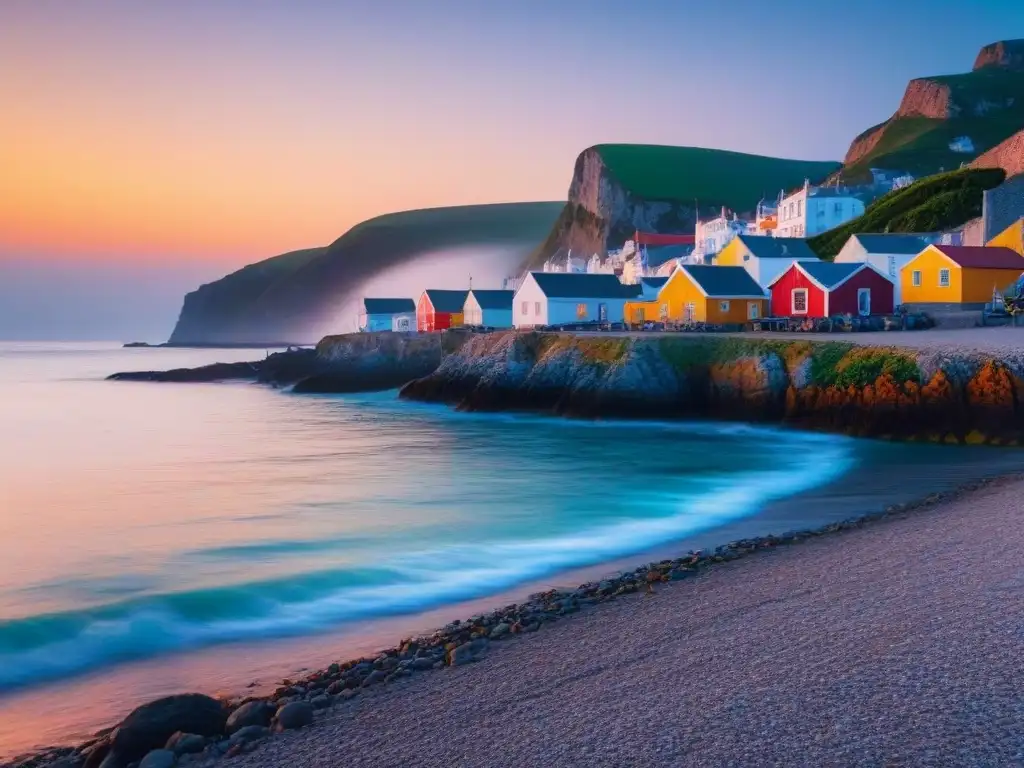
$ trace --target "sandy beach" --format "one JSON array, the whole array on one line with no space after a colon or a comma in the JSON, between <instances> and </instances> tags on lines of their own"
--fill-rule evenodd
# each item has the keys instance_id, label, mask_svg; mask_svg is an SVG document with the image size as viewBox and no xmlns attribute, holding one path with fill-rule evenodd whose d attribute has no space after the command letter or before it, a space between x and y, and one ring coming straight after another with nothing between
<instances>
[{"instance_id":1,"label":"sandy beach","mask_svg":"<svg viewBox=\"0 0 1024 768\"><path fill-rule=\"evenodd\" d=\"M261 742L255 752L232 759L236 766L415 765L419 766L606 765L1006 766L1024 764L1024 527L1021 523L1024 480L1000 480L957 498L847 531L715 566L693 579L658 585L655 596L625 595L527 635L495 643L481 661L371 689L318 715L314 726Z\"/></svg>"}]
</instances>

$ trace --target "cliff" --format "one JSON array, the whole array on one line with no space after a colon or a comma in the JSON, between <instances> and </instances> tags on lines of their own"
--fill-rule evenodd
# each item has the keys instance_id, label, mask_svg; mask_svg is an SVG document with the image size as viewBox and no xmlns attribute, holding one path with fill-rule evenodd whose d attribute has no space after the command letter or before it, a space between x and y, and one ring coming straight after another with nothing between
<instances>
[{"instance_id":1,"label":"cliff","mask_svg":"<svg viewBox=\"0 0 1024 768\"><path fill-rule=\"evenodd\" d=\"M870 178L869 167L907 171L918 176L954 169L990 149L1024 126L1024 66L1022 62L1024 41L1013 40L986 45L979 53L973 71L963 74L917 78L910 82L896 111L889 119L865 131L854 139L844 159L843 178L850 183ZM969 152L958 152L950 149L950 143L961 137L968 137L973 147Z\"/></svg>"},{"instance_id":2,"label":"cliff","mask_svg":"<svg viewBox=\"0 0 1024 768\"><path fill-rule=\"evenodd\" d=\"M527 410L586 417L707 418L784 424L864 436L963 443L1018 444L1024 437L1024 357L1005 357L861 346L840 342L761 340L703 337L576 337L565 335L512 332L473 337L444 359L433 374L404 386L402 397L448 403L465 410Z\"/></svg>"},{"instance_id":3,"label":"cliff","mask_svg":"<svg viewBox=\"0 0 1024 768\"><path fill-rule=\"evenodd\" d=\"M359 309L360 289L370 281L385 276L391 281L379 290L411 296L423 288L422 280L403 280L403 270L450 254L474 252L479 256L473 269L504 276L515 272L523 260L547 234L564 204L559 201L452 207L401 212L378 217L355 226L329 246L289 253L251 265L188 294L169 342L173 344L310 343L330 333L354 330ZM436 278L441 282L457 280L458 284L439 284L434 287L462 287L467 276L461 272L447 276L442 268Z\"/></svg>"},{"instance_id":4,"label":"cliff","mask_svg":"<svg viewBox=\"0 0 1024 768\"><path fill-rule=\"evenodd\" d=\"M1024 130L1021 130L979 157L971 163L971 168L1003 168L1008 178L1024 173Z\"/></svg>"},{"instance_id":5,"label":"cliff","mask_svg":"<svg viewBox=\"0 0 1024 768\"><path fill-rule=\"evenodd\" d=\"M751 212L763 197L774 198L780 189L801 185L806 177L818 181L838 168L838 163L788 160L710 149L645 145L600 145L584 150L576 160L564 209L543 243L523 265L534 269L555 253L569 249L587 256L621 246L636 230L693 234L697 212L704 216L717 215L722 206L740 212Z\"/></svg>"}]
</instances>

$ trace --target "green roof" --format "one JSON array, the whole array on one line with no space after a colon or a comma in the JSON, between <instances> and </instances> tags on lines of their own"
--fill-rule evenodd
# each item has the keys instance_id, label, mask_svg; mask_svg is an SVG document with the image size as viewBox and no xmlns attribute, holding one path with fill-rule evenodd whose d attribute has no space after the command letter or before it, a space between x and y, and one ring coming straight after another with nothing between
<instances>
[{"instance_id":1,"label":"green roof","mask_svg":"<svg viewBox=\"0 0 1024 768\"><path fill-rule=\"evenodd\" d=\"M709 297L733 298L742 297L756 297L763 298L766 294L761 287L743 267L735 266L719 266L688 265L681 267L703 291Z\"/></svg>"},{"instance_id":2,"label":"green roof","mask_svg":"<svg viewBox=\"0 0 1024 768\"><path fill-rule=\"evenodd\" d=\"M915 255L921 252L936 239L937 235L926 235L906 233L881 233L877 234L857 234L853 236L868 253Z\"/></svg>"},{"instance_id":3,"label":"green roof","mask_svg":"<svg viewBox=\"0 0 1024 768\"><path fill-rule=\"evenodd\" d=\"M638 197L653 200L670 200L703 207L723 205L738 211L752 210L763 197L774 199L779 190L801 185L805 179L819 181L840 167L840 163L783 159L714 149L654 145L604 144L594 147L612 176L624 187Z\"/></svg>"},{"instance_id":4,"label":"green roof","mask_svg":"<svg viewBox=\"0 0 1024 768\"><path fill-rule=\"evenodd\" d=\"M632 298L638 296L641 290L639 285L623 285L615 275L608 274L532 272L531 274L543 293L549 298Z\"/></svg>"},{"instance_id":5,"label":"green roof","mask_svg":"<svg viewBox=\"0 0 1024 768\"><path fill-rule=\"evenodd\" d=\"M746 235L738 235L737 237L756 258L782 258L806 260L815 260L819 258L803 238L779 238L766 236Z\"/></svg>"}]
</instances>

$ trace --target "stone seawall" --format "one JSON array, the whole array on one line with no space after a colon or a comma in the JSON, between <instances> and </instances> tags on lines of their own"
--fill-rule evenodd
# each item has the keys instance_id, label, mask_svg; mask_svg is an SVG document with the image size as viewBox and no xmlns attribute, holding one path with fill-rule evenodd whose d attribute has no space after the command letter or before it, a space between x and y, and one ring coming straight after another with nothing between
<instances>
[{"instance_id":1,"label":"stone seawall","mask_svg":"<svg viewBox=\"0 0 1024 768\"><path fill-rule=\"evenodd\" d=\"M1018 445L1024 437L1024 359L968 354L948 354L830 341L793 341L703 337L576 337L569 335L507 332L474 337L443 359L436 371L403 387L402 397L450 404L465 410L526 410L582 417L706 418L787 424L804 428L856 435L898 439Z\"/></svg>"}]
</instances>

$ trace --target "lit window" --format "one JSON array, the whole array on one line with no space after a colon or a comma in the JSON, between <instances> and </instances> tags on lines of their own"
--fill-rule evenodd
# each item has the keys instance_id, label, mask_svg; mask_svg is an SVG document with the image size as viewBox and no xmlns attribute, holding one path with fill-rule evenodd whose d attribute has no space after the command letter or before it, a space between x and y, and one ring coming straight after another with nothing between
<instances>
[{"instance_id":1,"label":"lit window","mask_svg":"<svg viewBox=\"0 0 1024 768\"><path fill-rule=\"evenodd\" d=\"M581 320L587 318L587 306L584 302L577 305L576 312L577 318Z\"/></svg>"},{"instance_id":2,"label":"lit window","mask_svg":"<svg viewBox=\"0 0 1024 768\"><path fill-rule=\"evenodd\" d=\"M922 273L918 270L914 270L912 273L912 282L913 286L918 287L922 286Z\"/></svg>"},{"instance_id":3,"label":"lit window","mask_svg":"<svg viewBox=\"0 0 1024 768\"><path fill-rule=\"evenodd\" d=\"M806 314L808 310L807 307L807 289L794 289L792 295L792 310L793 314Z\"/></svg>"},{"instance_id":4,"label":"lit window","mask_svg":"<svg viewBox=\"0 0 1024 768\"><path fill-rule=\"evenodd\" d=\"M730 307L730 301L719 301L719 307L721 312L728 312Z\"/></svg>"},{"instance_id":5,"label":"lit window","mask_svg":"<svg viewBox=\"0 0 1024 768\"><path fill-rule=\"evenodd\" d=\"M949 287L950 283L950 269L939 269L939 287Z\"/></svg>"},{"instance_id":6,"label":"lit window","mask_svg":"<svg viewBox=\"0 0 1024 768\"><path fill-rule=\"evenodd\" d=\"M529 307L529 302L523 300L522 305L522 312L523 316L528 315Z\"/></svg>"}]
</instances>

